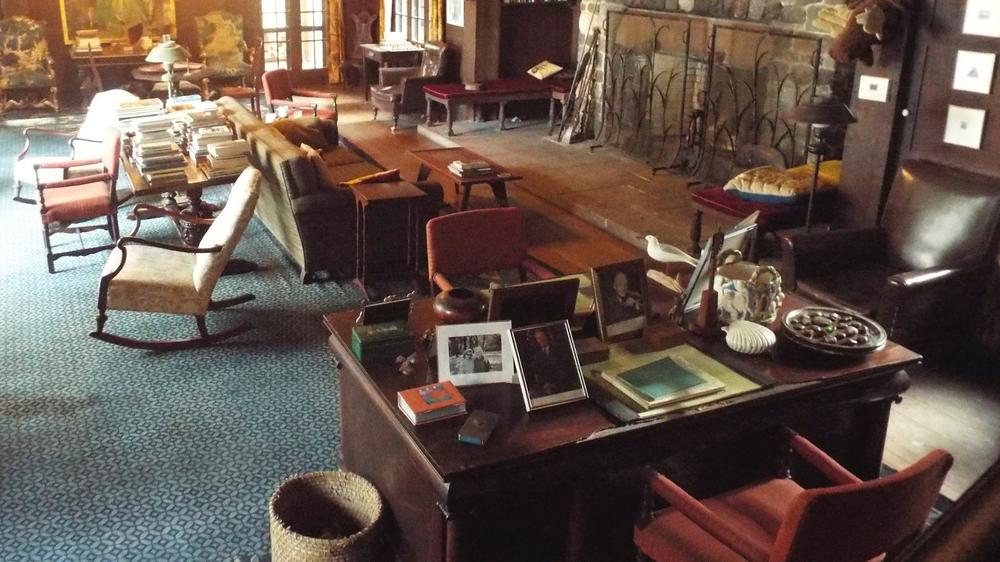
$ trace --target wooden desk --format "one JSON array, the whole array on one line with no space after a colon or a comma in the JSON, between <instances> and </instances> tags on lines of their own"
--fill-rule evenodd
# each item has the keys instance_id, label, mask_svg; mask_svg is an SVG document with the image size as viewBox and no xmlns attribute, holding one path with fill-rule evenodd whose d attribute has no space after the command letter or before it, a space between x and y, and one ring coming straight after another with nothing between
<instances>
[{"instance_id":1,"label":"wooden desk","mask_svg":"<svg viewBox=\"0 0 1000 562\"><path fill-rule=\"evenodd\" d=\"M462 190L461 210L467 210L472 186L476 184L486 184L490 186L499 205L504 206L508 205L506 186L507 181L519 180L523 177L513 174L490 160L466 148L447 148L413 150L408 153L420 161L420 168L418 172L417 181L426 181L432 171L436 172L448 178L454 183L456 191ZM490 163L493 167L495 173L491 175L471 177L461 177L451 172L448 168L454 160L467 161L483 160Z\"/></svg>"},{"instance_id":2,"label":"wooden desk","mask_svg":"<svg viewBox=\"0 0 1000 562\"><path fill-rule=\"evenodd\" d=\"M398 559L417 562L496 559L549 560L564 558L562 553L539 554L517 523L530 515L556 528L569 519L568 553L590 552L593 560L619 560L623 557L601 553L600 547L580 547L587 517L599 517L608 510L586 497L597 497L606 478L679 453L736 442L784 426L792 427L819 444L862 478L877 477L891 404L910 384L904 369L921 360L916 354L893 343L855 363L822 361L802 364L764 357L744 358L728 350L723 342L692 340L709 354L747 376L770 385L758 391L623 427L590 400L526 414L519 389L513 385L484 385L462 388L470 410L483 409L499 413L501 422L485 448L458 443L457 433L465 418L445 420L414 428L396 407L396 391L434 381L425 357L419 356L416 376L404 377L391 362L360 363L350 351L351 329L357 310L326 314L323 321L332 334L328 342L339 368L342 467L371 479L386 498L392 523L388 529ZM434 325L430 299L415 301L410 323L417 335ZM624 527L618 533L602 525L589 538L606 538L612 543L630 545L631 518L613 518ZM792 294L786 300L786 309L806 304ZM519 502L533 502L534 509L525 509ZM489 520L485 533L476 523ZM503 549L518 548L515 558Z\"/></svg>"},{"instance_id":3,"label":"wooden desk","mask_svg":"<svg viewBox=\"0 0 1000 562\"><path fill-rule=\"evenodd\" d=\"M125 52L121 46L109 46L100 53L78 53L73 48L69 49L69 55L76 68L81 90L84 94L85 107L96 92L130 82L129 71L145 64L146 52Z\"/></svg>"},{"instance_id":4,"label":"wooden desk","mask_svg":"<svg viewBox=\"0 0 1000 562\"><path fill-rule=\"evenodd\" d=\"M383 67L412 66L420 66L423 48L415 45L404 48L391 49L376 43L360 44L363 55L361 73L361 80L365 101L369 99L371 85L375 83L372 79L378 77L378 68Z\"/></svg>"},{"instance_id":5,"label":"wooden desk","mask_svg":"<svg viewBox=\"0 0 1000 562\"><path fill-rule=\"evenodd\" d=\"M424 192L408 182L392 182L352 185L357 203L357 242L356 275L358 281L367 292L367 283L377 280L404 277L414 279L419 269L421 234L427 219L421 215L422 200L427 196Z\"/></svg>"}]
</instances>

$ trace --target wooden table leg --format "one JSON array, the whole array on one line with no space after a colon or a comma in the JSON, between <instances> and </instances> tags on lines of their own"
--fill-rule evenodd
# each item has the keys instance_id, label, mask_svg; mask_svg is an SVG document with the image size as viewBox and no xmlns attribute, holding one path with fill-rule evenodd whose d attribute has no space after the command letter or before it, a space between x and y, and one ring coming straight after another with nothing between
<instances>
[{"instance_id":1,"label":"wooden table leg","mask_svg":"<svg viewBox=\"0 0 1000 562\"><path fill-rule=\"evenodd\" d=\"M499 119L499 130L501 131L505 130L505 107L506 103L502 101L499 104L499 113L498 117Z\"/></svg>"},{"instance_id":2,"label":"wooden table leg","mask_svg":"<svg viewBox=\"0 0 1000 562\"><path fill-rule=\"evenodd\" d=\"M690 236L692 255L698 257L700 254L701 249L700 242L702 227L702 216L703 214L701 210L696 209L694 212L690 228Z\"/></svg>"},{"instance_id":3,"label":"wooden table leg","mask_svg":"<svg viewBox=\"0 0 1000 562\"><path fill-rule=\"evenodd\" d=\"M448 136L454 136L453 125L453 120L452 105L450 102L446 102L445 105L446 111L447 133Z\"/></svg>"},{"instance_id":4,"label":"wooden table leg","mask_svg":"<svg viewBox=\"0 0 1000 562\"><path fill-rule=\"evenodd\" d=\"M364 92L364 100L367 102L369 99L370 92L369 71L369 66L370 64L368 58L362 58L361 80L362 84L362 88Z\"/></svg>"},{"instance_id":5,"label":"wooden table leg","mask_svg":"<svg viewBox=\"0 0 1000 562\"><path fill-rule=\"evenodd\" d=\"M432 171L430 167L425 163L421 162L419 167L417 176L416 181L419 182L426 181L429 177Z\"/></svg>"},{"instance_id":6,"label":"wooden table leg","mask_svg":"<svg viewBox=\"0 0 1000 562\"><path fill-rule=\"evenodd\" d=\"M553 97L550 98L549 115L549 123L548 136L551 136L553 132L555 124L555 109L556 99Z\"/></svg>"},{"instance_id":7,"label":"wooden table leg","mask_svg":"<svg viewBox=\"0 0 1000 562\"><path fill-rule=\"evenodd\" d=\"M425 125L429 127L432 125L432 101L428 96L426 99L426 106Z\"/></svg>"},{"instance_id":8,"label":"wooden table leg","mask_svg":"<svg viewBox=\"0 0 1000 562\"><path fill-rule=\"evenodd\" d=\"M453 519L446 519L446 536L445 545L444 562L459 562L460 558L460 536L457 522Z\"/></svg>"},{"instance_id":9,"label":"wooden table leg","mask_svg":"<svg viewBox=\"0 0 1000 562\"><path fill-rule=\"evenodd\" d=\"M497 181L489 183L495 198L499 205L503 207L508 206L508 198L506 188L505 181Z\"/></svg>"},{"instance_id":10,"label":"wooden table leg","mask_svg":"<svg viewBox=\"0 0 1000 562\"><path fill-rule=\"evenodd\" d=\"M472 184L466 184L462 186L463 188L462 200L460 210L467 210L471 193Z\"/></svg>"}]
</instances>

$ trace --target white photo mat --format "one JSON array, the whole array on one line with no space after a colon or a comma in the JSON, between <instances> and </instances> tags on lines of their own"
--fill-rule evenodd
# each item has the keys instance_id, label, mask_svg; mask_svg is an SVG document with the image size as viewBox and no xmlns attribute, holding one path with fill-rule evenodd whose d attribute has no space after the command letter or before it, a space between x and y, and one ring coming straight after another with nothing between
<instances>
[{"instance_id":1,"label":"white photo mat","mask_svg":"<svg viewBox=\"0 0 1000 562\"><path fill-rule=\"evenodd\" d=\"M866 75L862 75L859 80L858 98L862 100L874 101L882 103L886 103L889 95L890 82L889 78Z\"/></svg>"},{"instance_id":2,"label":"white photo mat","mask_svg":"<svg viewBox=\"0 0 1000 562\"><path fill-rule=\"evenodd\" d=\"M952 89L988 95L991 91L996 63L996 54L987 52L981 52L958 50L956 57L955 70Z\"/></svg>"},{"instance_id":3,"label":"white photo mat","mask_svg":"<svg viewBox=\"0 0 1000 562\"><path fill-rule=\"evenodd\" d=\"M450 381L457 386L498 383L516 383L516 375L514 371L514 353L510 335L511 322L507 321L437 326L435 336L437 351L438 382ZM466 348L458 353L452 353L451 343L453 339L461 339L473 337L484 340L484 336L499 336L499 351L480 346L480 349ZM468 368L470 358L473 366L478 358L484 359L491 365L488 370ZM472 351L472 357L467 357L467 351Z\"/></svg>"},{"instance_id":4,"label":"white photo mat","mask_svg":"<svg viewBox=\"0 0 1000 562\"><path fill-rule=\"evenodd\" d=\"M945 127L944 142L950 144L980 150L986 117L986 110L953 105L949 105Z\"/></svg>"},{"instance_id":5,"label":"white photo mat","mask_svg":"<svg viewBox=\"0 0 1000 562\"><path fill-rule=\"evenodd\" d=\"M963 30L963 34L1000 38L1000 3L995 0L967 0Z\"/></svg>"}]
</instances>

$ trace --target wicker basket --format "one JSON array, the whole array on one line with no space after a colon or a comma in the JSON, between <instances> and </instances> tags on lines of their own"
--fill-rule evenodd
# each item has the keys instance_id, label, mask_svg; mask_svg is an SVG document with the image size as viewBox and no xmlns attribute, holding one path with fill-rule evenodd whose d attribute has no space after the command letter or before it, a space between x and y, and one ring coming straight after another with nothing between
<instances>
[{"instance_id":1,"label":"wicker basket","mask_svg":"<svg viewBox=\"0 0 1000 562\"><path fill-rule=\"evenodd\" d=\"M367 480L356 474L343 471L321 471L295 476L284 482L272 496L269 504L272 562L367 562L378 559L380 547L377 526L383 511L383 503L376 488Z\"/></svg>"}]
</instances>

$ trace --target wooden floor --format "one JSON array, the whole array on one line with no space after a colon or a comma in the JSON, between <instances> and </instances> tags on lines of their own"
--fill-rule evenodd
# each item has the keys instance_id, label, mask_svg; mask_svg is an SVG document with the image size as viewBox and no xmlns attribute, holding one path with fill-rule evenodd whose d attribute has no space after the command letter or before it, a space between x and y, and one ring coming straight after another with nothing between
<instances>
[{"instance_id":1,"label":"wooden floor","mask_svg":"<svg viewBox=\"0 0 1000 562\"><path fill-rule=\"evenodd\" d=\"M535 256L563 271L577 271L599 262L608 263L641 255L638 240L621 238L635 232L652 232L676 244L686 243L689 212L683 179L644 176L644 165L610 152L595 154L579 146L568 150L542 138L547 127L537 125L500 133L482 130L458 135L449 140L496 158L526 177L509 189L512 203L528 211L529 237ZM934 447L946 448L957 460L945 483L944 494L954 500L1000 456L1000 378L993 363L971 360L968 365L922 367L911 373L914 383L892 414L884 461L897 470L912 463ZM411 128L392 134L387 121L372 121L369 106L347 94L341 97L340 133L386 167L399 167L405 178L415 178L417 163L406 151L436 146ZM584 204L588 208L602 207L608 218L603 222L578 217ZM474 193L471 207L487 207L495 205L488 188ZM456 193L450 192L445 195L454 203Z\"/></svg>"}]
</instances>

